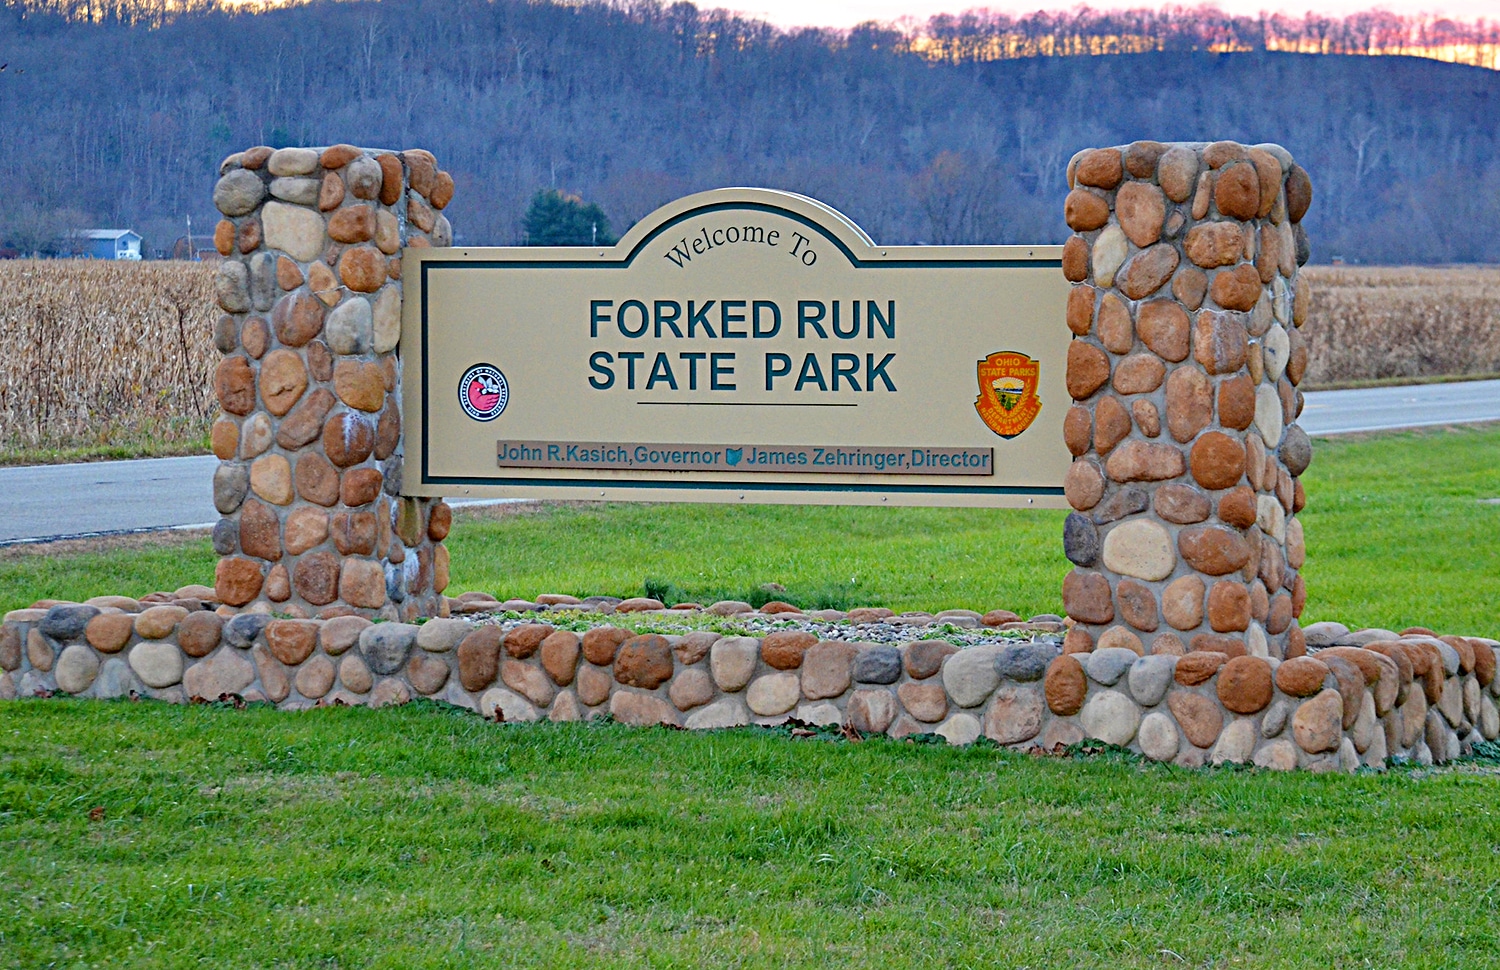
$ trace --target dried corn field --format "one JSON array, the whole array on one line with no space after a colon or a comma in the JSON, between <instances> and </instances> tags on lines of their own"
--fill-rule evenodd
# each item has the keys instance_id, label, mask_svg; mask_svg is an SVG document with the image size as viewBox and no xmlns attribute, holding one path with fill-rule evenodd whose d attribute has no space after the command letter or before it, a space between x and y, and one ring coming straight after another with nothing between
<instances>
[{"instance_id":1,"label":"dried corn field","mask_svg":"<svg viewBox=\"0 0 1500 970\"><path fill-rule=\"evenodd\" d=\"M0 454L10 455L44 449L104 449L123 444L146 453L175 451L203 440L215 410L210 379L219 356L212 343L214 269L208 265L182 262L136 263L82 260L0 261Z\"/></svg>"},{"instance_id":2,"label":"dried corn field","mask_svg":"<svg viewBox=\"0 0 1500 970\"><path fill-rule=\"evenodd\" d=\"M212 344L214 269L207 264L62 261L0 261L0 456L50 449L104 449L123 444L143 453L172 453L201 444L215 411L210 378L219 357ZM1304 331L1309 340L1308 385L1393 377L1417 377L1500 372L1500 268L1306 267L1304 277L1313 287L1312 313Z\"/></svg>"},{"instance_id":3,"label":"dried corn field","mask_svg":"<svg viewBox=\"0 0 1500 970\"><path fill-rule=\"evenodd\" d=\"M1312 286L1312 305L1303 333L1308 338L1309 364L1304 384L1314 386L1367 379L1500 373L1500 267L1467 267L1455 268L1308 266L1302 278Z\"/></svg>"}]
</instances>

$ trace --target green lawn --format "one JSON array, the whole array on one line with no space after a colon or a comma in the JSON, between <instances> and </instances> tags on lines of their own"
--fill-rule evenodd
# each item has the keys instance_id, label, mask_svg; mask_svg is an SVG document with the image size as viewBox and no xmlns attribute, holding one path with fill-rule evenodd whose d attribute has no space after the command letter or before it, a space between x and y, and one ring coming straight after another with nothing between
<instances>
[{"instance_id":1,"label":"green lawn","mask_svg":"<svg viewBox=\"0 0 1500 970\"><path fill-rule=\"evenodd\" d=\"M542 508L522 514L464 513L451 536L454 591L481 589L505 598L551 592L659 596L705 602L726 597L764 601L763 583L780 583L787 591L775 595L806 606L886 605L896 609L1007 608L1026 615L1060 610L1062 513L1035 511L682 505L584 505ZM1500 426L1386 435L1362 440L1319 441L1306 479L1309 601L1304 620L1336 619L1354 626L1429 626L1444 631L1500 637L1500 505L1480 501L1500 496ZM0 563L0 607L12 610L44 597L81 599L104 592L138 595L191 582L211 582L214 558L206 539L188 543L65 557L44 557L12 552Z\"/></svg>"},{"instance_id":2,"label":"green lawn","mask_svg":"<svg viewBox=\"0 0 1500 970\"><path fill-rule=\"evenodd\" d=\"M1496 768L1482 763L1441 771L1328 776L1152 767L1116 756L1069 760L881 740L840 744L755 729L709 735L595 725L501 727L427 704L380 711L333 709L299 713L111 702L35 701L0 705L0 964L19 967L967 967L990 966L1492 967L1500 942Z\"/></svg>"}]
</instances>

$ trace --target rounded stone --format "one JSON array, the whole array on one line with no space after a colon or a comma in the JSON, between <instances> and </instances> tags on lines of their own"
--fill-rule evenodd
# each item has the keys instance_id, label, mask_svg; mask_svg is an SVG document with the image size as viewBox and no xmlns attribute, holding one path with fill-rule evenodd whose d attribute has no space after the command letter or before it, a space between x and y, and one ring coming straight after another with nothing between
<instances>
[{"instance_id":1,"label":"rounded stone","mask_svg":"<svg viewBox=\"0 0 1500 970\"><path fill-rule=\"evenodd\" d=\"M834 641L821 641L806 650L801 667L803 693L810 701L840 696L850 687L852 680L852 666L859 649L851 644Z\"/></svg>"},{"instance_id":2,"label":"rounded stone","mask_svg":"<svg viewBox=\"0 0 1500 970\"><path fill-rule=\"evenodd\" d=\"M1040 731L1045 710L1042 692L1032 688L1006 685L995 690L983 717L983 729L985 736L999 744L1018 744L1034 738Z\"/></svg>"},{"instance_id":3,"label":"rounded stone","mask_svg":"<svg viewBox=\"0 0 1500 970\"><path fill-rule=\"evenodd\" d=\"M210 611L203 610L189 613L177 624L177 642L182 651L190 657L200 658L208 655L219 645L225 620L222 616Z\"/></svg>"},{"instance_id":4,"label":"rounded stone","mask_svg":"<svg viewBox=\"0 0 1500 970\"><path fill-rule=\"evenodd\" d=\"M1295 477L1300 477L1310 464L1312 456L1311 442L1306 433L1299 425L1294 424L1286 428L1285 435L1281 445L1279 454L1289 473Z\"/></svg>"},{"instance_id":5,"label":"rounded stone","mask_svg":"<svg viewBox=\"0 0 1500 970\"><path fill-rule=\"evenodd\" d=\"M88 689L93 683L99 671L100 663L97 654L89 647L79 643L66 647L56 661L53 672L58 688L68 694L78 694Z\"/></svg>"},{"instance_id":6,"label":"rounded stone","mask_svg":"<svg viewBox=\"0 0 1500 970\"><path fill-rule=\"evenodd\" d=\"M1311 182L1305 170L1299 165L1293 164L1290 168L1286 182L1287 215L1292 223L1299 223L1311 204L1313 191Z\"/></svg>"},{"instance_id":7,"label":"rounded stone","mask_svg":"<svg viewBox=\"0 0 1500 970\"><path fill-rule=\"evenodd\" d=\"M1143 718L1137 733L1137 742L1146 758L1159 762L1167 762L1176 757L1180 747L1181 737L1177 726L1170 716L1162 712L1151 712Z\"/></svg>"},{"instance_id":8,"label":"rounded stone","mask_svg":"<svg viewBox=\"0 0 1500 970\"><path fill-rule=\"evenodd\" d=\"M1104 478L1096 464L1088 460L1074 460L1065 475L1064 484L1065 495L1070 505L1082 512L1094 507L1102 497L1105 485Z\"/></svg>"},{"instance_id":9,"label":"rounded stone","mask_svg":"<svg viewBox=\"0 0 1500 970\"><path fill-rule=\"evenodd\" d=\"M1257 386L1254 424L1257 431L1263 440L1267 448L1276 448L1280 442L1283 430L1284 414L1282 402L1276 388L1266 384Z\"/></svg>"},{"instance_id":10,"label":"rounded stone","mask_svg":"<svg viewBox=\"0 0 1500 970\"><path fill-rule=\"evenodd\" d=\"M160 690L182 682L184 668L182 653L175 644L160 641L138 643L130 652L128 659L132 670L146 686Z\"/></svg>"},{"instance_id":11,"label":"rounded stone","mask_svg":"<svg viewBox=\"0 0 1500 970\"><path fill-rule=\"evenodd\" d=\"M1223 309L1233 311L1249 311L1256 306L1263 292L1259 274L1251 264L1241 264L1232 270L1224 269L1215 274L1210 286L1210 297Z\"/></svg>"},{"instance_id":12,"label":"rounded stone","mask_svg":"<svg viewBox=\"0 0 1500 970\"><path fill-rule=\"evenodd\" d=\"M1142 304L1137 312L1136 331L1145 345L1154 353L1167 361L1180 362L1186 358L1190 349L1190 322L1186 312L1177 302L1166 300L1154 300Z\"/></svg>"},{"instance_id":13,"label":"rounded stone","mask_svg":"<svg viewBox=\"0 0 1500 970\"><path fill-rule=\"evenodd\" d=\"M1070 618L1083 623L1102 624L1111 622L1114 618L1112 592L1107 578L1097 573L1085 573L1075 569L1066 574L1063 586L1063 599L1065 611ZM950 659L949 666L955 661Z\"/></svg>"},{"instance_id":14,"label":"rounded stone","mask_svg":"<svg viewBox=\"0 0 1500 970\"><path fill-rule=\"evenodd\" d=\"M760 642L750 637L724 637L714 643L710 650L710 671L719 689L732 693L742 690L750 681L759 659Z\"/></svg>"},{"instance_id":15,"label":"rounded stone","mask_svg":"<svg viewBox=\"0 0 1500 970\"><path fill-rule=\"evenodd\" d=\"M1062 260L1062 267L1065 278L1071 282L1081 282L1088 278L1090 255L1088 242L1081 236L1073 235L1065 242Z\"/></svg>"},{"instance_id":16,"label":"rounded stone","mask_svg":"<svg viewBox=\"0 0 1500 970\"><path fill-rule=\"evenodd\" d=\"M1119 290L1132 300L1141 300L1156 292L1171 279L1181 260L1173 244L1159 243L1143 250L1130 259L1120 277Z\"/></svg>"},{"instance_id":17,"label":"rounded stone","mask_svg":"<svg viewBox=\"0 0 1500 970\"><path fill-rule=\"evenodd\" d=\"M340 280L354 292L373 293L383 285L386 279L386 259L376 248L369 246L354 246L344 252L339 261L338 268Z\"/></svg>"},{"instance_id":18,"label":"rounded stone","mask_svg":"<svg viewBox=\"0 0 1500 970\"><path fill-rule=\"evenodd\" d=\"M1142 715L1136 704L1126 694L1113 690L1104 690L1090 696L1081 713L1080 720L1086 736L1114 745L1126 745L1135 737Z\"/></svg>"},{"instance_id":19,"label":"rounded stone","mask_svg":"<svg viewBox=\"0 0 1500 970\"><path fill-rule=\"evenodd\" d=\"M768 634L761 642L761 657L769 667L780 670L792 670L802 666L804 652L817 643L817 638L811 634L800 631L778 631Z\"/></svg>"},{"instance_id":20,"label":"rounded stone","mask_svg":"<svg viewBox=\"0 0 1500 970\"><path fill-rule=\"evenodd\" d=\"M747 704L756 715L763 717L778 716L791 710L801 698L801 684L797 674L789 671L761 676L750 684L745 696Z\"/></svg>"},{"instance_id":21,"label":"rounded stone","mask_svg":"<svg viewBox=\"0 0 1500 970\"><path fill-rule=\"evenodd\" d=\"M100 652L110 654L119 652L128 642L134 631L134 617L129 614L101 614L95 616L87 622L84 633L87 642Z\"/></svg>"},{"instance_id":22,"label":"rounded stone","mask_svg":"<svg viewBox=\"0 0 1500 970\"><path fill-rule=\"evenodd\" d=\"M1219 633L1238 632L1247 630L1251 617L1251 599L1245 584L1232 580L1222 580L1214 583L1209 591L1207 605L1207 618L1212 629Z\"/></svg>"},{"instance_id":23,"label":"rounded stone","mask_svg":"<svg viewBox=\"0 0 1500 970\"><path fill-rule=\"evenodd\" d=\"M1161 385L1167 371L1161 359L1153 354L1139 353L1130 355L1120 362L1115 371L1112 383L1115 390L1122 394L1142 394L1151 392Z\"/></svg>"},{"instance_id":24,"label":"rounded stone","mask_svg":"<svg viewBox=\"0 0 1500 970\"><path fill-rule=\"evenodd\" d=\"M310 262L318 258L325 243L324 220L316 210L278 202L269 202L260 210L265 245L269 248L281 250L298 262Z\"/></svg>"},{"instance_id":25,"label":"rounded stone","mask_svg":"<svg viewBox=\"0 0 1500 970\"><path fill-rule=\"evenodd\" d=\"M320 551L305 555L296 562L292 570L292 585L297 594L309 603L319 606L330 604L337 596L340 560L332 551Z\"/></svg>"},{"instance_id":26,"label":"rounded stone","mask_svg":"<svg viewBox=\"0 0 1500 970\"><path fill-rule=\"evenodd\" d=\"M1116 482L1164 481L1179 477L1186 471L1186 461L1180 449L1169 444L1152 444L1137 440L1128 440L1111 453L1106 463L1109 478Z\"/></svg>"},{"instance_id":27,"label":"rounded stone","mask_svg":"<svg viewBox=\"0 0 1500 970\"><path fill-rule=\"evenodd\" d=\"M948 658L942 669L942 682L953 703L960 708L969 708L979 706L999 684L1000 680L995 664L998 647L971 647L957 652Z\"/></svg>"},{"instance_id":28,"label":"rounded stone","mask_svg":"<svg viewBox=\"0 0 1500 970\"><path fill-rule=\"evenodd\" d=\"M1178 550L1184 560L1198 572L1215 576L1226 575L1244 567L1250 558L1250 548L1244 537L1235 531L1218 526L1197 526L1181 530L1178 537Z\"/></svg>"},{"instance_id":29,"label":"rounded stone","mask_svg":"<svg viewBox=\"0 0 1500 970\"><path fill-rule=\"evenodd\" d=\"M948 658L958 652L959 648L944 640L921 640L907 643L903 648L903 661L907 674L914 679L925 679L939 672Z\"/></svg>"},{"instance_id":30,"label":"rounded stone","mask_svg":"<svg viewBox=\"0 0 1500 970\"><path fill-rule=\"evenodd\" d=\"M713 699L715 692L714 684L708 672L700 668L693 668L684 671L674 678L669 689L669 700L679 711L686 711L706 704Z\"/></svg>"},{"instance_id":31,"label":"rounded stone","mask_svg":"<svg viewBox=\"0 0 1500 970\"><path fill-rule=\"evenodd\" d=\"M674 659L670 645L665 637L650 634L631 638L621 645L614 661L614 679L621 684L650 690L658 687L672 677L674 669Z\"/></svg>"},{"instance_id":32,"label":"rounded stone","mask_svg":"<svg viewBox=\"0 0 1500 970\"><path fill-rule=\"evenodd\" d=\"M527 659L536 653L545 639L555 630L551 625L531 623L513 628L504 635L503 640L506 653L516 659Z\"/></svg>"},{"instance_id":33,"label":"rounded stone","mask_svg":"<svg viewBox=\"0 0 1500 970\"><path fill-rule=\"evenodd\" d=\"M180 621L187 616L188 611L183 607L172 605L159 605L145 610L136 616L134 627L135 632L144 639L155 640L163 639L172 635Z\"/></svg>"},{"instance_id":34,"label":"rounded stone","mask_svg":"<svg viewBox=\"0 0 1500 970\"><path fill-rule=\"evenodd\" d=\"M348 355L369 354L374 348L374 335L373 314L370 302L362 296L356 296L345 300L329 313L324 330L329 348L337 354Z\"/></svg>"},{"instance_id":35,"label":"rounded stone","mask_svg":"<svg viewBox=\"0 0 1500 970\"><path fill-rule=\"evenodd\" d=\"M1139 651L1118 647L1106 647L1101 645L1087 655L1086 670L1090 678L1104 686L1112 686L1120 680L1140 657ZM1105 638L1101 638L1102 645Z\"/></svg>"},{"instance_id":36,"label":"rounded stone","mask_svg":"<svg viewBox=\"0 0 1500 970\"><path fill-rule=\"evenodd\" d=\"M1083 341L1075 340L1069 344L1066 368L1066 382L1070 395L1076 400L1086 400L1108 381L1110 376L1110 363L1103 351Z\"/></svg>"},{"instance_id":37,"label":"rounded stone","mask_svg":"<svg viewBox=\"0 0 1500 970\"><path fill-rule=\"evenodd\" d=\"M994 661L997 674L1003 679L1024 682L1036 681L1042 679L1051 660L1058 655L1054 647L1037 644L1022 644L1000 647Z\"/></svg>"},{"instance_id":38,"label":"rounded stone","mask_svg":"<svg viewBox=\"0 0 1500 970\"><path fill-rule=\"evenodd\" d=\"M225 215L234 217L246 215L253 211L266 194L266 187L261 178L252 172L240 168L226 174L217 182L213 191L213 200L216 208Z\"/></svg>"},{"instance_id":39,"label":"rounded stone","mask_svg":"<svg viewBox=\"0 0 1500 970\"><path fill-rule=\"evenodd\" d=\"M614 627L597 627L584 633L582 639L582 651L584 656L590 663L600 666L608 666L612 664L619 645L632 636L631 631Z\"/></svg>"},{"instance_id":40,"label":"rounded stone","mask_svg":"<svg viewBox=\"0 0 1500 970\"><path fill-rule=\"evenodd\" d=\"M1213 678L1229 659L1228 655L1215 651L1194 650L1178 659L1174 671L1174 678L1180 685L1191 687L1204 683Z\"/></svg>"},{"instance_id":41,"label":"rounded stone","mask_svg":"<svg viewBox=\"0 0 1500 970\"><path fill-rule=\"evenodd\" d=\"M405 665L416 638L418 628L414 625L401 623L385 623L372 625L361 632L359 642L360 654L375 674L384 675L394 674Z\"/></svg>"},{"instance_id":42,"label":"rounded stone","mask_svg":"<svg viewBox=\"0 0 1500 970\"><path fill-rule=\"evenodd\" d=\"M287 413L306 390L308 383L307 371L300 355L291 350L277 349L267 355L261 364L259 378L260 395L267 411L278 417Z\"/></svg>"},{"instance_id":43,"label":"rounded stone","mask_svg":"<svg viewBox=\"0 0 1500 970\"><path fill-rule=\"evenodd\" d=\"M286 458L279 454L269 454L256 459L250 469L250 487L255 494L266 501L276 505L287 505L294 499L291 467Z\"/></svg>"},{"instance_id":44,"label":"rounded stone","mask_svg":"<svg viewBox=\"0 0 1500 970\"><path fill-rule=\"evenodd\" d=\"M1097 529L1089 517L1075 513L1069 513L1064 524L1064 553L1069 560L1079 566L1093 566L1098 560L1100 549L1100 542Z\"/></svg>"},{"instance_id":45,"label":"rounded stone","mask_svg":"<svg viewBox=\"0 0 1500 970\"><path fill-rule=\"evenodd\" d=\"M1174 202L1179 203L1187 201L1196 185L1200 164L1197 152L1189 147L1179 145L1170 147L1161 155L1157 167L1157 180L1166 196Z\"/></svg>"},{"instance_id":46,"label":"rounded stone","mask_svg":"<svg viewBox=\"0 0 1500 970\"><path fill-rule=\"evenodd\" d=\"M266 626L264 633L267 646L273 656L283 664L294 666L301 664L311 655L318 642L319 624L309 620L274 620Z\"/></svg>"},{"instance_id":47,"label":"rounded stone","mask_svg":"<svg viewBox=\"0 0 1500 970\"><path fill-rule=\"evenodd\" d=\"M1199 748L1209 748L1216 741L1223 726L1223 713L1219 705L1208 698L1196 693L1178 690L1167 695L1168 708L1188 742Z\"/></svg>"},{"instance_id":48,"label":"rounded stone","mask_svg":"<svg viewBox=\"0 0 1500 970\"><path fill-rule=\"evenodd\" d=\"M1261 657L1242 656L1231 659L1219 671L1216 683L1217 696L1228 710L1245 715L1257 713L1270 704L1273 694L1271 665Z\"/></svg>"},{"instance_id":49,"label":"rounded stone","mask_svg":"<svg viewBox=\"0 0 1500 970\"><path fill-rule=\"evenodd\" d=\"M1342 730L1343 700L1337 690L1326 689L1299 706L1292 719L1293 735L1297 745L1310 754L1337 750L1343 738Z\"/></svg>"},{"instance_id":50,"label":"rounded stone","mask_svg":"<svg viewBox=\"0 0 1500 970\"><path fill-rule=\"evenodd\" d=\"M1136 246L1143 249L1156 243L1160 238L1166 215L1166 202L1161 189L1146 182L1128 182L1119 189L1115 203L1116 215L1125 234Z\"/></svg>"},{"instance_id":51,"label":"rounded stone","mask_svg":"<svg viewBox=\"0 0 1500 970\"><path fill-rule=\"evenodd\" d=\"M1243 234L1237 225L1227 222L1202 223L1189 230L1184 242L1184 251L1190 261L1200 267L1207 269L1233 265L1241 259L1244 247Z\"/></svg>"},{"instance_id":52,"label":"rounded stone","mask_svg":"<svg viewBox=\"0 0 1500 970\"><path fill-rule=\"evenodd\" d=\"M1081 709L1087 692L1087 682L1082 664L1073 656L1065 655L1054 658L1048 667L1044 683L1044 693L1048 708L1058 716L1072 716Z\"/></svg>"},{"instance_id":53,"label":"rounded stone","mask_svg":"<svg viewBox=\"0 0 1500 970\"><path fill-rule=\"evenodd\" d=\"M1136 519L1115 526L1105 536L1102 547L1102 558L1105 568L1119 574L1150 581L1158 581L1170 575L1176 563L1171 537L1163 526L1149 519Z\"/></svg>"},{"instance_id":54,"label":"rounded stone","mask_svg":"<svg viewBox=\"0 0 1500 970\"><path fill-rule=\"evenodd\" d=\"M1174 655L1152 655L1135 659L1128 672L1127 684L1131 694L1138 703L1146 707L1154 706L1160 702L1173 681L1177 659Z\"/></svg>"},{"instance_id":55,"label":"rounded stone","mask_svg":"<svg viewBox=\"0 0 1500 970\"><path fill-rule=\"evenodd\" d=\"M1259 212L1261 199L1259 174L1254 165L1248 162L1236 162L1223 168L1219 171L1214 190L1215 201L1220 213L1234 219L1247 221L1256 218Z\"/></svg>"},{"instance_id":56,"label":"rounded stone","mask_svg":"<svg viewBox=\"0 0 1500 970\"><path fill-rule=\"evenodd\" d=\"M1122 152L1114 147L1088 150L1079 160L1075 174L1078 183L1108 190L1117 187L1123 178Z\"/></svg>"},{"instance_id":57,"label":"rounded stone","mask_svg":"<svg viewBox=\"0 0 1500 970\"><path fill-rule=\"evenodd\" d=\"M322 439L323 449L329 461L339 467L349 467L360 463L369 457L374 448L374 430L370 421L351 412L342 412L331 416L324 425Z\"/></svg>"},{"instance_id":58,"label":"rounded stone","mask_svg":"<svg viewBox=\"0 0 1500 970\"><path fill-rule=\"evenodd\" d=\"M1064 218L1067 225L1078 232L1088 232L1101 228L1109 222L1110 210L1108 201L1100 195L1083 188L1075 188L1066 197L1064 205Z\"/></svg>"},{"instance_id":59,"label":"rounded stone","mask_svg":"<svg viewBox=\"0 0 1500 970\"><path fill-rule=\"evenodd\" d=\"M325 696L332 687L336 671L333 661L325 656L319 655L310 659L298 669L293 682L298 693L310 700L316 700Z\"/></svg>"}]
</instances>

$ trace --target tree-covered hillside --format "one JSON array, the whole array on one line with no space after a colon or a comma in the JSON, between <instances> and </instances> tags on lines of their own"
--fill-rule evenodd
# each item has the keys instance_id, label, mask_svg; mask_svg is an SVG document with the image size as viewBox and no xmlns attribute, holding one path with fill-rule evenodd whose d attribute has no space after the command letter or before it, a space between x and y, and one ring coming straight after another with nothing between
<instances>
[{"instance_id":1,"label":"tree-covered hillside","mask_svg":"<svg viewBox=\"0 0 1500 970\"><path fill-rule=\"evenodd\" d=\"M323 0L255 15L188 9L160 22L54 15L11 1L0 12L0 238L23 244L69 224L132 226L148 235L148 248L168 248L190 215L198 228L212 226L210 192L219 159L249 145L353 143L378 147L431 149L459 183L450 215L462 243L517 242L526 204L539 189L557 188L601 203L617 232L673 196L720 185L757 184L812 194L842 209L882 242L1045 242L1063 239L1061 207L1065 162L1079 148L1143 138L1280 141L1313 173L1318 195L1308 225L1318 259L1412 262L1500 261L1500 72L1412 58L1186 51L991 60L921 56L907 37L887 28L789 32L685 4L560 4L514 0Z\"/></svg>"}]
</instances>

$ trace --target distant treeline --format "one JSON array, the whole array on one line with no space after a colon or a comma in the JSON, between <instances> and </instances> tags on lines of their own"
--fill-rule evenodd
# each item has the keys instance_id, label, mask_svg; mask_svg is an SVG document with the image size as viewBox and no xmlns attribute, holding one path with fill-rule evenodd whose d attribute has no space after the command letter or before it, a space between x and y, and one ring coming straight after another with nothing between
<instances>
[{"instance_id":1,"label":"distant treeline","mask_svg":"<svg viewBox=\"0 0 1500 970\"><path fill-rule=\"evenodd\" d=\"M519 242L521 215L537 188L558 187L601 202L617 232L678 194L728 184L757 184L809 193L839 207L883 242L1060 242L1064 166L1078 148L1144 138L1279 141L1313 173L1318 195L1307 223L1317 258L1393 262L1500 261L1500 72L1410 57L1347 57L1286 51L1493 49L1496 29L1370 14L1341 20L1232 18L1213 10L938 17L912 32L872 23L846 31L788 30L689 4L459 0L319 1L253 13L199 0L0 0L0 229L0 238L23 250L77 225L134 227L153 249L169 249L191 215L199 233L213 225L208 193L220 158L249 145L356 143L378 147L431 149L459 183L450 216L461 241L472 244Z\"/></svg>"}]
</instances>

